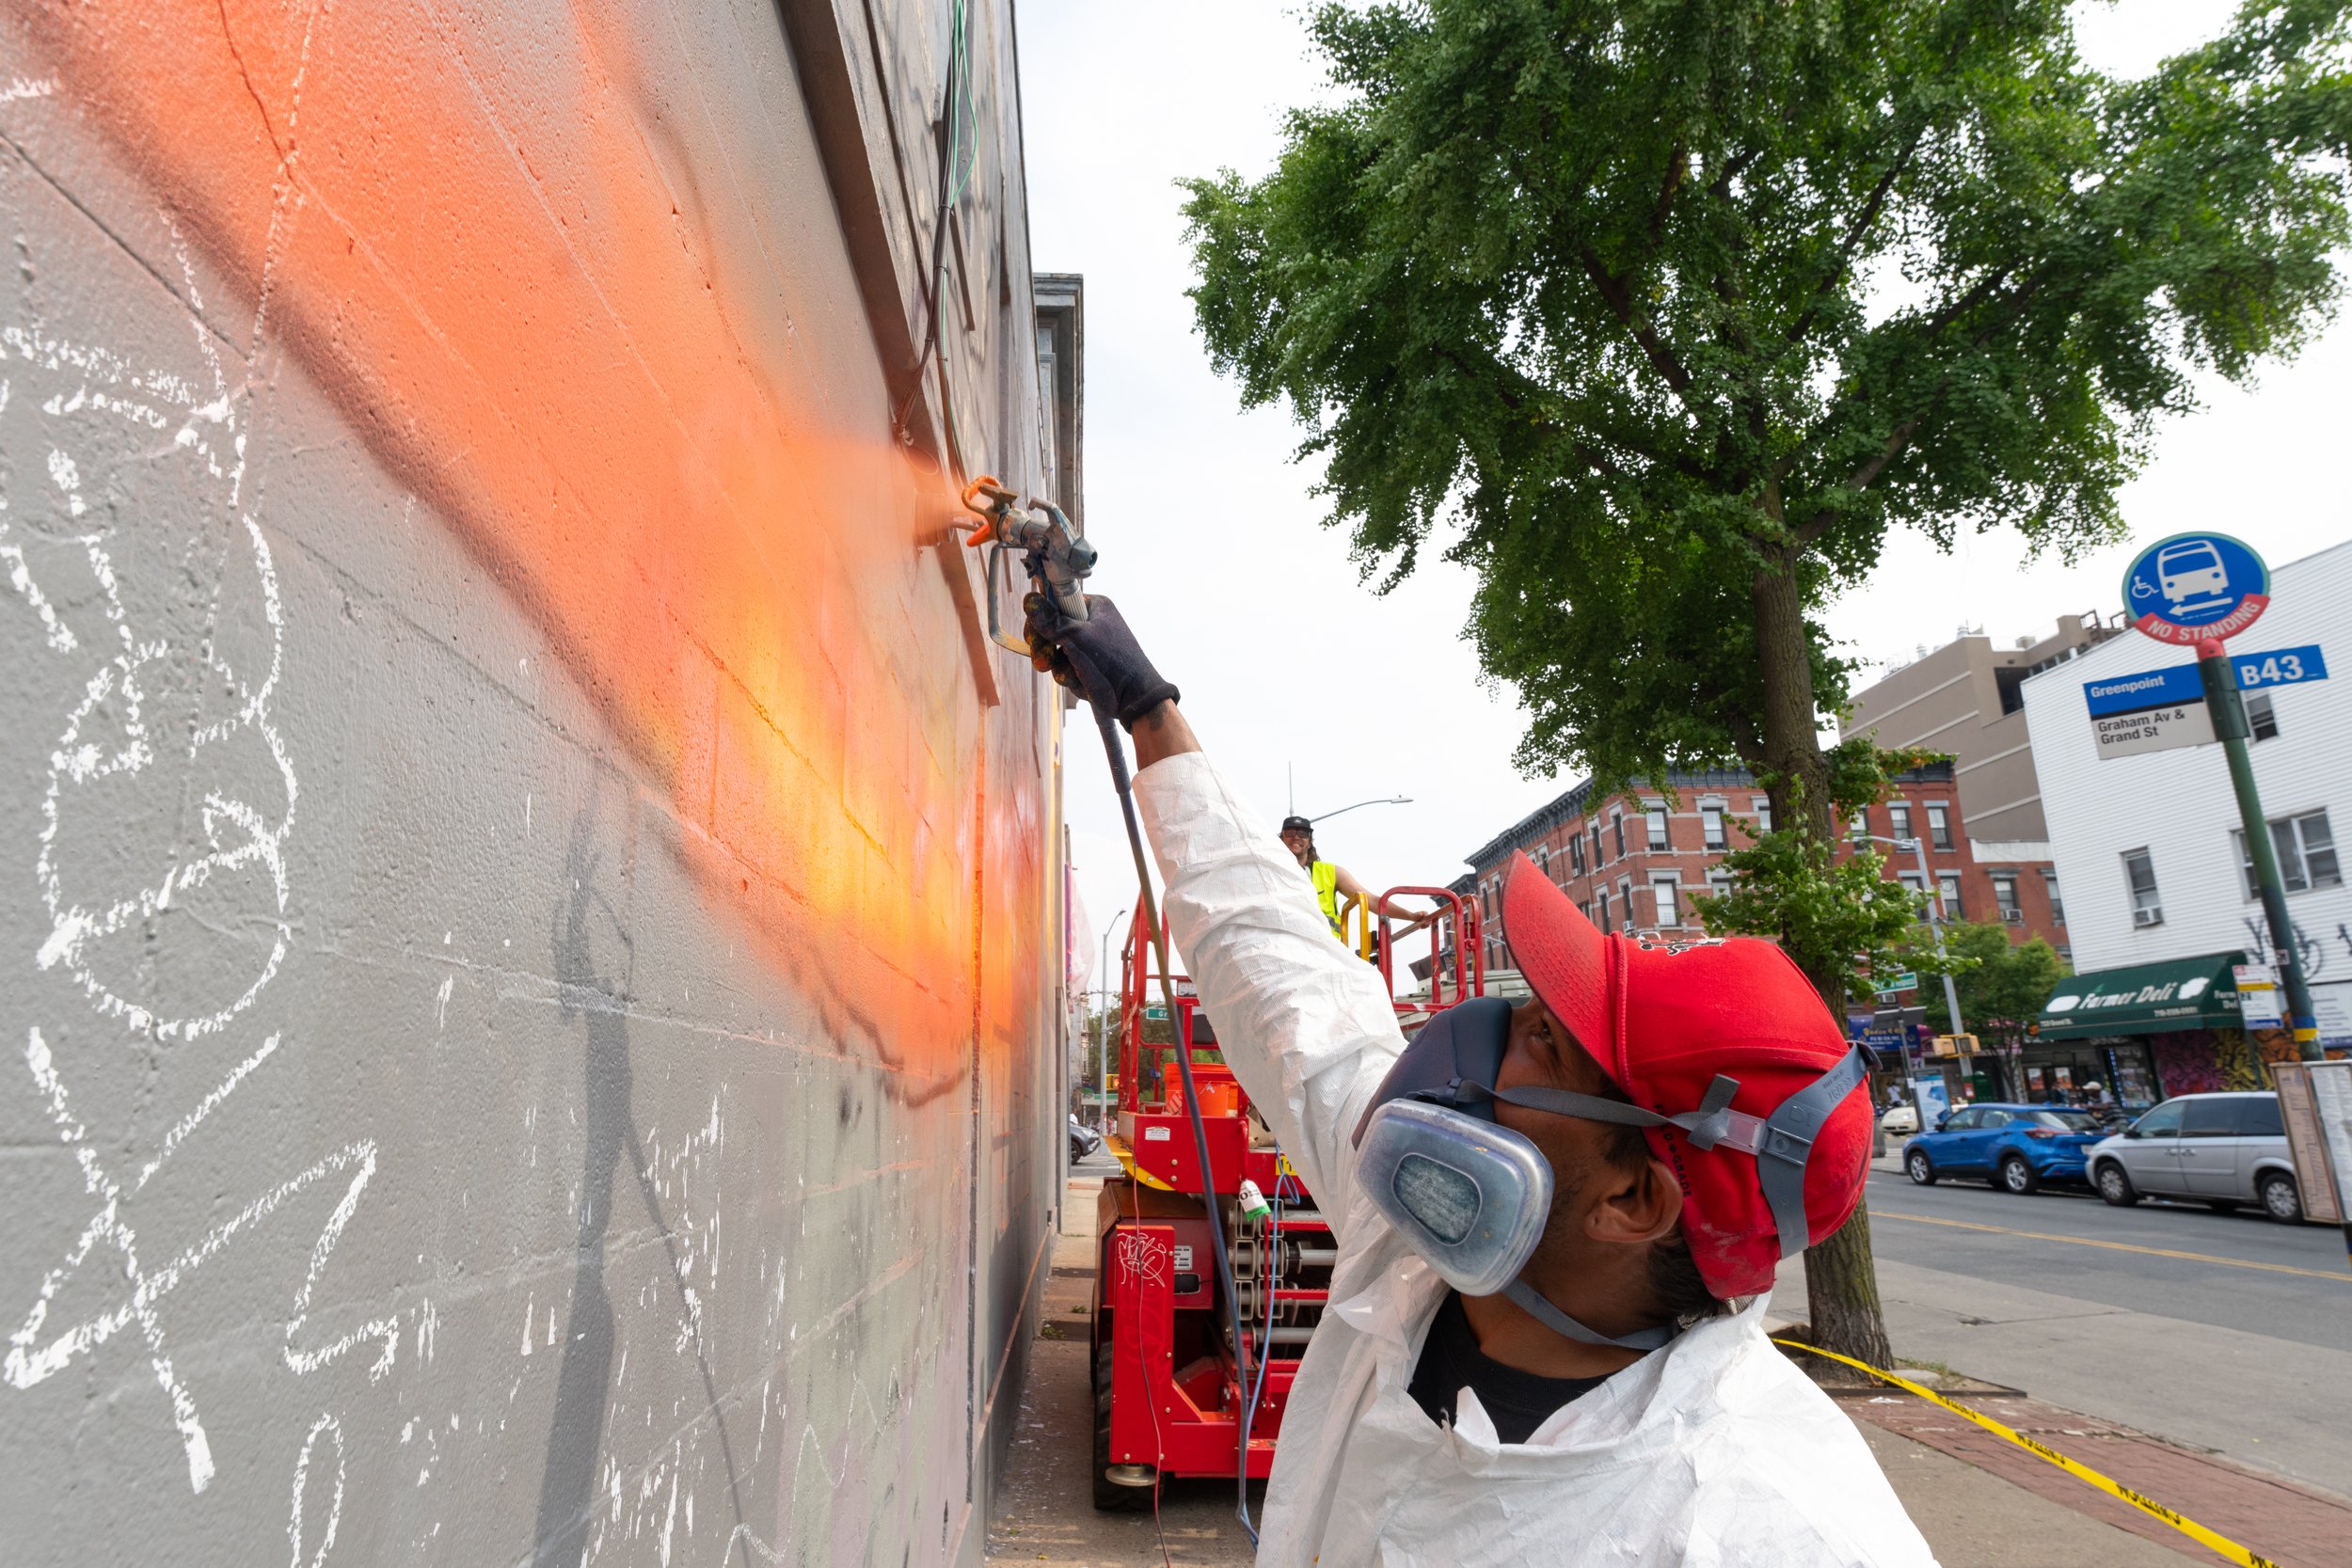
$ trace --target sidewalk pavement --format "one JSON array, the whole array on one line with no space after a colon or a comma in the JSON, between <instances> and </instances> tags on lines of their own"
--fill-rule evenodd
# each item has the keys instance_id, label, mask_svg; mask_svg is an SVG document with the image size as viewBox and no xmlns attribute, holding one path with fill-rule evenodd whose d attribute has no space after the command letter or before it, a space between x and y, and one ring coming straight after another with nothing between
<instances>
[{"instance_id":1,"label":"sidewalk pavement","mask_svg":"<svg viewBox=\"0 0 2352 1568\"><path fill-rule=\"evenodd\" d=\"M1159 1515L1097 1513L1091 1507L1086 1315L1092 1286L1091 1222L1100 1179L1075 1176L1071 1184L1013 1449L990 1524L987 1561L1006 1564L1040 1562L1070 1568L1157 1561L1163 1543L1171 1563L1247 1564L1254 1554L1237 1520L1230 1483L1173 1483L1161 1495ZM1908 1395L1842 1400L1945 1568L2163 1568L2221 1560L2192 1541L1972 1425ZM2293 1568L2344 1568L2352 1562L2352 1508L2297 1485L2111 1422L2090 1419L2029 1398L1987 1402L1987 1413ZM1263 1489L1251 1488L1253 1516Z\"/></svg>"},{"instance_id":2,"label":"sidewalk pavement","mask_svg":"<svg viewBox=\"0 0 2352 1568\"><path fill-rule=\"evenodd\" d=\"M1890 1337L1914 1360L1952 1366L1982 1379L2026 1389L2060 1407L2094 1414L2266 1473L2274 1472L2352 1503L2352 1431L2343 1409L2343 1390L2352 1386L2352 1353L1992 1280L1880 1256L1877 1273ZM1804 1316L1805 1292L1801 1259L1783 1266L1773 1307L1794 1321ZM2062 1268L2052 1278L2064 1289Z\"/></svg>"}]
</instances>

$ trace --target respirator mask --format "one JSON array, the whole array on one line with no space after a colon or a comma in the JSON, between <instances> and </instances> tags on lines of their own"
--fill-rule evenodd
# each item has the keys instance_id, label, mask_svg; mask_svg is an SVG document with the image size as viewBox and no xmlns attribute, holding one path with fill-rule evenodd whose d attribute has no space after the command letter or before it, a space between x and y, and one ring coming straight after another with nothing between
<instances>
[{"instance_id":1,"label":"respirator mask","mask_svg":"<svg viewBox=\"0 0 2352 1568\"><path fill-rule=\"evenodd\" d=\"M1663 1344L1678 1330L1663 1325L1615 1338L1589 1328L1561 1310L1519 1277L1546 1228L1554 1191L1552 1168L1532 1140L1494 1120L1497 1101L1548 1113L1625 1125L1678 1128L1697 1148L1732 1148L1755 1156L1786 1256L1804 1248L1807 1233L1803 1195L1805 1158L1827 1115L1867 1074L1861 1055L1851 1052L1765 1118L1730 1110L1739 1081L1718 1074L1696 1110L1668 1117L1625 1101L1533 1085L1498 1091L1494 1085L1507 1047L1513 1007L1502 998L1468 1000L1435 1016L1407 1045L1381 1084L1354 1134L1359 1185L1379 1211L1455 1291L1471 1296L1502 1293L1556 1332L1584 1342L1646 1351Z\"/></svg>"}]
</instances>

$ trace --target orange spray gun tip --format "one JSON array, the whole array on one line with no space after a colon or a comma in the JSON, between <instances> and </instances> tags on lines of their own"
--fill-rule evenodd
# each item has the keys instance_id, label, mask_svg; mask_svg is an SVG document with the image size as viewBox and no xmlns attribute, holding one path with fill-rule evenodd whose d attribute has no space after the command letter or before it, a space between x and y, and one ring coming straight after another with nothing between
<instances>
[{"instance_id":1,"label":"orange spray gun tip","mask_svg":"<svg viewBox=\"0 0 2352 1568\"><path fill-rule=\"evenodd\" d=\"M1004 510L1016 500L1015 493L1004 487L993 475L983 474L974 479L961 492L961 504L984 521L974 528L966 541L968 546L977 547L996 538L995 526ZM981 504L977 498L985 497L988 504Z\"/></svg>"}]
</instances>

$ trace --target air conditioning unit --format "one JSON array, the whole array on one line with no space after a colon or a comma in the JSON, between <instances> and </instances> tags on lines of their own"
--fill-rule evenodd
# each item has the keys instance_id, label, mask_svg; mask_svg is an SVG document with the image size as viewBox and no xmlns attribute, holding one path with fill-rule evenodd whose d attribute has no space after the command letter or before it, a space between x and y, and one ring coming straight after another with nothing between
<instances>
[{"instance_id":1,"label":"air conditioning unit","mask_svg":"<svg viewBox=\"0 0 2352 1568\"><path fill-rule=\"evenodd\" d=\"M2136 927L2149 927L2162 923L2162 913L2160 908L2137 908L2134 911L2134 923Z\"/></svg>"},{"instance_id":2,"label":"air conditioning unit","mask_svg":"<svg viewBox=\"0 0 2352 1568\"><path fill-rule=\"evenodd\" d=\"M2022 925L2024 921L2022 910L2010 910L2002 911L2003 923L2010 925Z\"/></svg>"}]
</instances>

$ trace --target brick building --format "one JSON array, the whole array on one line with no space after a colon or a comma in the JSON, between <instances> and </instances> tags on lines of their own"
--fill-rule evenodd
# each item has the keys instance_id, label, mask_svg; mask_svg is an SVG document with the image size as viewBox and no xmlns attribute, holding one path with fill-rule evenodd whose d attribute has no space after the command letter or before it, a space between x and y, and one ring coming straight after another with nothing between
<instances>
[{"instance_id":1,"label":"brick building","mask_svg":"<svg viewBox=\"0 0 2352 1568\"><path fill-rule=\"evenodd\" d=\"M1454 884L1455 892L1478 901L1488 970L1511 968L1500 900L1504 870L1513 851L1524 851L1603 930L1696 937L1705 932L1693 900L1728 884L1722 858L1772 825L1767 793L1745 769L1670 773L1661 785L1645 779L1606 796L1581 783L1468 855L1472 870ZM1933 881L1953 918L2003 921L2018 942L2038 934L2066 952L2062 903L2049 861L2017 857L2012 845L1974 842L1964 833L1953 765L1931 764L1899 777L1889 800L1853 815L1849 833L1886 839L1916 837L1924 842L1928 876L1921 878L1916 852L1876 845L1889 859L1888 875L1918 889Z\"/></svg>"}]
</instances>

